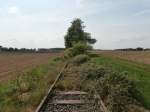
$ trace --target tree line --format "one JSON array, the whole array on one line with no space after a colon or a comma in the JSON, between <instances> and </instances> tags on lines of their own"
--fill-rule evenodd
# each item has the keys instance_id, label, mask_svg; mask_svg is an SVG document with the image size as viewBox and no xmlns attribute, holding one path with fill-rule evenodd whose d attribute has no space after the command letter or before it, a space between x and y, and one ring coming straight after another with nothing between
<instances>
[{"instance_id":1,"label":"tree line","mask_svg":"<svg viewBox=\"0 0 150 112\"><path fill-rule=\"evenodd\" d=\"M60 52L64 50L64 48L44 48L32 49L22 48L18 49L20 48L6 47L0 46L0 52L21 52L34 53L43 53L56 52Z\"/></svg>"},{"instance_id":2,"label":"tree line","mask_svg":"<svg viewBox=\"0 0 150 112\"><path fill-rule=\"evenodd\" d=\"M150 51L150 48L146 48L139 47L135 48L130 48L118 49L114 49L117 51Z\"/></svg>"},{"instance_id":3,"label":"tree line","mask_svg":"<svg viewBox=\"0 0 150 112\"><path fill-rule=\"evenodd\" d=\"M20 48L7 47L0 46L0 52L36 52L36 49L32 49L22 48L18 49Z\"/></svg>"}]
</instances>

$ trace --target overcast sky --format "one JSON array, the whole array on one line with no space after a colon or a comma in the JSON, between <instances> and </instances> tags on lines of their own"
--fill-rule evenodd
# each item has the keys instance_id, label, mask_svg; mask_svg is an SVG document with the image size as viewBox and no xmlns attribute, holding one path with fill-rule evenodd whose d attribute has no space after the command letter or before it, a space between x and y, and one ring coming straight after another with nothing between
<instances>
[{"instance_id":1,"label":"overcast sky","mask_svg":"<svg viewBox=\"0 0 150 112\"><path fill-rule=\"evenodd\" d=\"M81 18L84 22L86 26L85 30L91 33L93 37L99 41L94 45L95 48L106 49L124 48L135 47L146 47L144 48L150 47L150 0L0 0L0 45L8 47L15 47L22 48L20 47L33 48L37 48L64 47L64 38L63 38L66 33L71 21L75 18Z\"/></svg>"}]
</instances>

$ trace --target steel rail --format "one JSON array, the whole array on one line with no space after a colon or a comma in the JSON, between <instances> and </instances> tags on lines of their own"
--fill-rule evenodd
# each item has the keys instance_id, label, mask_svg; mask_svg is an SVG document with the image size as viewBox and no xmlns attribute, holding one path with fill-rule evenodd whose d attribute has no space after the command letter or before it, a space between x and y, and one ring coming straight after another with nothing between
<instances>
[{"instance_id":1,"label":"steel rail","mask_svg":"<svg viewBox=\"0 0 150 112\"><path fill-rule=\"evenodd\" d=\"M51 86L46 96L45 95L41 102L37 108L35 112L40 112L42 108L45 104L48 98L51 94L51 93L53 90L56 84L60 78L64 70L68 65L68 63L66 63L61 71L57 76L54 82Z\"/></svg>"}]
</instances>

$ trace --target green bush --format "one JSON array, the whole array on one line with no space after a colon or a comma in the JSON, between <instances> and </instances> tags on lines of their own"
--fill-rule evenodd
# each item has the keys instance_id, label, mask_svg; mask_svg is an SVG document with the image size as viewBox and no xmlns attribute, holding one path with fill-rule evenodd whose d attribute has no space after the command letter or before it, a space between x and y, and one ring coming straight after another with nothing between
<instances>
[{"instance_id":1,"label":"green bush","mask_svg":"<svg viewBox=\"0 0 150 112\"><path fill-rule=\"evenodd\" d=\"M61 61L63 59L60 57L55 57L51 60L56 61Z\"/></svg>"},{"instance_id":2,"label":"green bush","mask_svg":"<svg viewBox=\"0 0 150 112\"><path fill-rule=\"evenodd\" d=\"M69 48L67 49L66 49L64 53L64 57L67 58L73 57L75 53L74 52L73 48Z\"/></svg>"},{"instance_id":3,"label":"green bush","mask_svg":"<svg viewBox=\"0 0 150 112\"><path fill-rule=\"evenodd\" d=\"M99 82L97 86L98 91L102 98L105 102L111 111L112 112L128 112L128 107L130 104L134 104L135 105L140 104L139 98L143 98L142 97L140 93L137 89L133 81L132 81L128 79L124 76L116 72L115 72L111 71L113 72L108 72L108 73L103 76L105 77L100 78Z\"/></svg>"},{"instance_id":4,"label":"green bush","mask_svg":"<svg viewBox=\"0 0 150 112\"><path fill-rule=\"evenodd\" d=\"M81 64L88 61L89 60L89 56L87 55L78 55L74 57L72 61L74 64Z\"/></svg>"},{"instance_id":5,"label":"green bush","mask_svg":"<svg viewBox=\"0 0 150 112\"><path fill-rule=\"evenodd\" d=\"M86 80L90 80L88 79L93 80L97 80L102 77L103 77L106 72L107 72L105 68L99 67L95 67L97 66L89 68L86 69L84 75L85 73L84 77Z\"/></svg>"},{"instance_id":6,"label":"green bush","mask_svg":"<svg viewBox=\"0 0 150 112\"><path fill-rule=\"evenodd\" d=\"M80 42L76 44L71 48L69 48L65 50L65 58L68 58L76 56L82 54L87 54L87 51L93 48L85 43L81 42Z\"/></svg>"}]
</instances>

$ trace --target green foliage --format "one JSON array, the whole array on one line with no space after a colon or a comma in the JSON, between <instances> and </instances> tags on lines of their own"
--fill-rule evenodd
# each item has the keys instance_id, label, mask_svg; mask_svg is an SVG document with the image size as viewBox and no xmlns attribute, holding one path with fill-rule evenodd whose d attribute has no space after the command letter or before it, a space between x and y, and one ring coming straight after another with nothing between
<instances>
[{"instance_id":1,"label":"green foliage","mask_svg":"<svg viewBox=\"0 0 150 112\"><path fill-rule=\"evenodd\" d=\"M87 51L93 48L85 43L80 42L76 44L71 48L66 49L65 53L65 57L68 58L76 56L82 54L87 54Z\"/></svg>"},{"instance_id":2,"label":"green foliage","mask_svg":"<svg viewBox=\"0 0 150 112\"><path fill-rule=\"evenodd\" d=\"M128 112L128 105L133 104L137 104L139 102L137 98L142 98L141 94L140 93L137 89L136 86L133 81L127 79L127 78L120 74L116 72L112 72L104 75L104 77L100 78L98 85L99 92L101 96L109 108L112 112ZM107 100L106 98L107 96Z\"/></svg>"},{"instance_id":3,"label":"green foliage","mask_svg":"<svg viewBox=\"0 0 150 112\"><path fill-rule=\"evenodd\" d=\"M84 69L82 75L83 73L82 77L83 79L88 80L100 80L98 79L104 76L104 74L109 70L106 70L106 69L102 67L94 66L89 65L89 66Z\"/></svg>"},{"instance_id":4,"label":"green foliage","mask_svg":"<svg viewBox=\"0 0 150 112\"><path fill-rule=\"evenodd\" d=\"M73 58L72 62L75 64L81 64L88 61L89 60L89 56L87 55L85 55L81 54L83 55L78 55Z\"/></svg>"},{"instance_id":5,"label":"green foliage","mask_svg":"<svg viewBox=\"0 0 150 112\"><path fill-rule=\"evenodd\" d=\"M60 57L55 57L51 60L58 62L56 61L61 61L63 59Z\"/></svg>"},{"instance_id":6,"label":"green foliage","mask_svg":"<svg viewBox=\"0 0 150 112\"><path fill-rule=\"evenodd\" d=\"M65 37L64 36L65 42L65 44L66 48L70 48L74 46L73 45L79 42L83 42L93 44L97 41L96 40L91 38L91 37L90 33L84 32L85 25L84 27L83 22L81 19L77 18L78 19L73 20L72 24L68 29L68 31Z\"/></svg>"},{"instance_id":7,"label":"green foliage","mask_svg":"<svg viewBox=\"0 0 150 112\"><path fill-rule=\"evenodd\" d=\"M87 52L87 50L91 50L93 48L91 46L86 44L87 43L79 42L73 46L74 51L75 49L75 54L77 55L82 54L86 54Z\"/></svg>"},{"instance_id":8,"label":"green foliage","mask_svg":"<svg viewBox=\"0 0 150 112\"><path fill-rule=\"evenodd\" d=\"M74 56L75 54L75 52L73 48L69 48L65 50L64 55L65 58L69 58Z\"/></svg>"}]
</instances>

